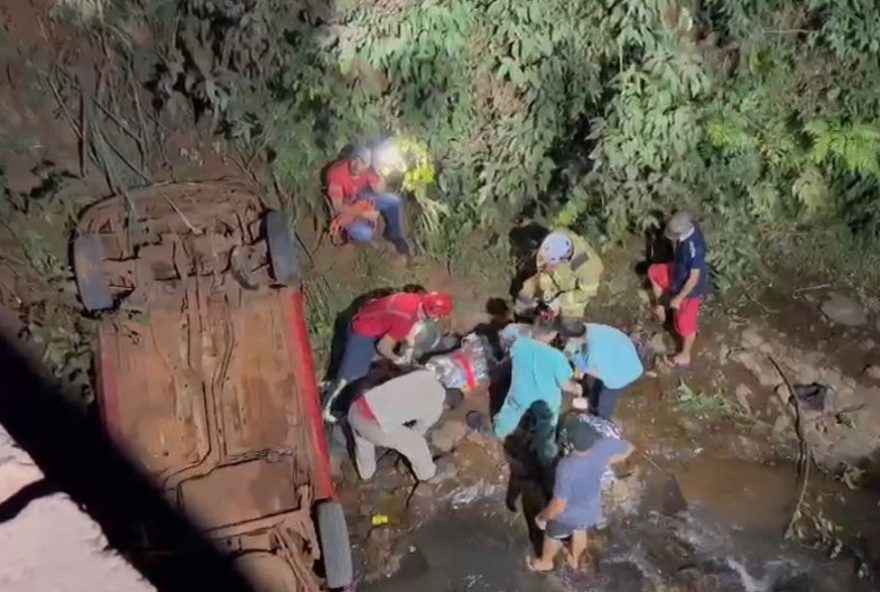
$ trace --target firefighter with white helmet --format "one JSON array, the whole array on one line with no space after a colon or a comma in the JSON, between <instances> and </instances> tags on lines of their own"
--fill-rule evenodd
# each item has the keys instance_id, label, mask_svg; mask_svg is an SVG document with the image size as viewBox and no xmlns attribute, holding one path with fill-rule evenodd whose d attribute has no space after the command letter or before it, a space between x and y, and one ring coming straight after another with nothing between
<instances>
[{"instance_id":1,"label":"firefighter with white helmet","mask_svg":"<svg viewBox=\"0 0 880 592\"><path fill-rule=\"evenodd\" d=\"M581 237L567 229L562 228L551 231L540 245L536 259L538 273L525 281L516 301L517 312L523 314L534 311L543 306L562 317L579 318L584 317L586 304L597 295L603 267L601 260L595 250Z\"/></svg>"}]
</instances>

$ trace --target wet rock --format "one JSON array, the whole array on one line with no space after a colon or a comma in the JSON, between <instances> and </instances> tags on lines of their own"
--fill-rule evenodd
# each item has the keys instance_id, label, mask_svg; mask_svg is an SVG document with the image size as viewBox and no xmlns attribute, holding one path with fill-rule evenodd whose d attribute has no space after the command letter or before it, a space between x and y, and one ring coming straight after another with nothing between
<instances>
[{"instance_id":1,"label":"wet rock","mask_svg":"<svg viewBox=\"0 0 880 592\"><path fill-rule=\"evenodd\" d=\"M751 405L751 398L754 393L746 384L739 384L735 390L735 396L737 401L747 414L753 415L753 411Z\"/></svg>"},{"instance_id":2,"label":"wet rock","mask_svg":"<svg viewBox=\"0 0 880 592\"><path fill-rule=\"evenodd\" d=\"M791 369L792 373L791 379L796 383L805 384L811 384L820 381L820 374L819 369L816 365L799 361L798 357L791 357L786 360L786 365Z\"/></svg>"},{"instance_id":3,"label":"wet rock","mask_svg":"<svg viewBox=\"0 0 880 592\"><path fill-rule=\"evenodd\" d=\"M842 325L856 327L865 325L868 319L864 308L854 299L839 293L833 292L830 295L828 300L821 306L821 310L826 317L833 322Z\"/></svg>"},{"instance_id":4,"label":"wet rock","mask_svg":"<svg viewBox=\"0 0 880 592\"><path fill-rule=\"evenodd\" d=\"M845 408L857 404L860 399L859 398L855 389L849 388L843 388L834 392L834 406L838 408Z\"/></svg>"},{"instance_id":5,"label":"wet rock","mask_svg":"<svg viewBox=\"0 0 880 592\"><path fill-rule=\"evenodd\" d=\"M731 351L730 347L725 344L722 344L719 349L719 361L722 363L726 363Z\"/></svg>"},{"instance_id":6,"label":"wet rock","mask_svg":"<svg viewBox=\"0 0 880 592\"><path fill-rule=\"evenodd\" d=\"M469 428L463 422L456 420L448 420L433 430L430 435L431 444L439 451L443 453L451 452L466 436Z\"/></svg>"},{"instance_id":7,"label":"wet rock","mask_svg":"<svg viewBox=\"0 0 880 592\"><path fill-rule=\"evenodd\" d=\"M743 331L741 338L741 342L744 348L749 349L753 348L756 349L760 348L765 342L763 338L754 327L749 327Z\"/></svg>"},{"instance_id":8,"label":"wet rock","mask_svg":"<svg viewBox=\"0 0 880 592\"><path fill-rule=\"evenodd\" d=\"M458 468L452 460L447 458L441 458L436 463L436 471L435 476L428 481L431 484L440 484L456 478L458 474Z\"/></svg>"},{"instance_id":9,"label":"wet rock","mask_svg":"<svg viewBox=\"0 0 880 592\"><path fill-rule=\"evenodd\" d=\"M782 380L775 368L763 354L758 353L751 351L738 351L731 354L731 359L743 365L759 382L763 386L777 386Z\"/></svg>"},{"instance_id":10,"label":"wet rock","mask_svg":"<svg viewBox=\"0 0 880 592\"><path fill-rule=\"evenodd\" d=\"M876 381L880 381L880 365L872 365L866 367L863 372L863 375L867 378Z\"/></svg>"},{"instance_id":11,"label":"wet rock","mask_svg":"<svg viewBox=\"0 0 880 592\"><path fill-rule=\"evenodd\" d=\"M640 510L648 512L658 512L664 515L673 516L688 509L688 505L678 481L673 476L655 472L650 475L643 486L639 487L633 494L640 497Z\"/></svg>"},{"instance_id":12,"label":"wet rock","mask_svg":"<svg viewBox=\"0 0 880 592\"><path fill-rule=\"evenodd\" d=\"M646 486L637 471L624 477L615 478L603 483L602 503L607 516L614 514L625 515L634 513L640 505L644 503Z\"/></svg>"},{"instance_id":13,"label":"wet rock","mask_svg":"<svg viewBox=\"0 0 880 592\"><path fill-rule=\"evenodd\" d=\"M843 377L841 373L835 369L831 368L822 368L819 372L820 381L836 391L845 387L842 383Z\"/></svg>"},{"instance_id":14,"label":"wet rock","mask_svg":"<svg viewBox=\"0 0 880 592\"><path fill-rule=\"evenodd\" d=\"M791 394L786 384L780 384L774 391L775 395L782 405L783 408L785 408L789 405Z\"/></svg>"},{"instance_id":15,"label":"wet rock","mask_svg":"<svg viewBox=\"0 0 880 592\"><path fill-rule=\"evenodd\" d=\"M738 459L753 462L762 462L766 460L771 451L767 447L767 443L758 441L754 437L740 436L736 436L732 442L731 447Z\"/></svg>"},{"instance_id":16,"label":"wet rock","mask_svg":"<svg viewBox=\"0 0 880 592\"><path fill-rule=\"evenodd\" d=\"M656 332L651 338L649 342L649 346L654 353L658 355L663 355L669 353L669 350L666 344L665 339L665 334L661 332Z\"/></svg>"},{"instance_id":17,"label":"wet rock","mask_svg":"<svg viewBox=\"0 0 880 592\"><path fill-rule=\"evenodd\" d=\"M487 435L491 434L492 428L491 421L488 415L480 411L472 410L466 414L466 426L473 430L472 434L476 434Z\"/></svg>"},{"instance_id":18,"label":"wet rock","mask_svg":"<svg viewBox=\"0 0 880 592\"><path fill-rule=\"evenodd\" d=\"M794 422L788 414L782 413L777 418L773 427L773 431L776 436L782 436L794 429Z\"/></svg>"}]
</instances>

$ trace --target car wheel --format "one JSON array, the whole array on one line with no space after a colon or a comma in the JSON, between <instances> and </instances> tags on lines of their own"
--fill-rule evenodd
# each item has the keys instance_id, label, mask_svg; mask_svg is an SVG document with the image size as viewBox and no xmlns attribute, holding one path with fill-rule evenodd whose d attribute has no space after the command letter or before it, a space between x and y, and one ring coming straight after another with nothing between
<instances>
[{"instance_id":1,"label":"car wheel","mask_svg":"<svg viewBox=\"0 0 880 592\"><path fill-rule=\"evenodd\" d=\"M348 530L342 506L337 502L325 502L317 507L317 526L320 542L327 588L332 589L347 588L353 581L353 567Z\"/></svg>"},{"instance_id":2,"label":"car wheel","mask_svg":"<svg viewBox=\"0 0 880 592\"><path fill-rule=\"evenodd\" d=\"M109 287L101 269L103 260L103 247L100 237L95 234L81 234L74 239L73 248L73 265L76 282L81 301L87 311L94 312L111 308L114 303Z\"/></svg>"},{"instance_id":3,"label":"car wheel","mask_svg":"<svg viewBox=\"0 0 880 592\"><path fill-rule=\"evenodd\" d=\"M273 277L277 283L290 286L299 283L300 277L300 268L293 233L283 212L272 210L265 215L265 234L268 245L269 256Z\"/></svg>"}]
</instances>

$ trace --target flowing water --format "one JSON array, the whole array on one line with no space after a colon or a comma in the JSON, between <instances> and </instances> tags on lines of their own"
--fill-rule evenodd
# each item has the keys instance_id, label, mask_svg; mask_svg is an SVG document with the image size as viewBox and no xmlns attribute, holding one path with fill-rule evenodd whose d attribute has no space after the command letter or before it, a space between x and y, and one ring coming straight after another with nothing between
<instances>
[{"instance_id":1,"label":"flowing water","mask_svg":"<svg viewBox=\"0 0 880 592\"><path fill-rule=\"evenodd\" d=\"M524 512L511 512L505 506L504 487L489 491L489 496L474 496L474 490L461 489L456 501L443 501L444 509L402 541L405 553L399 571L387 579L360 585L358 591L478 592L548 592L584 590L615 592L669 591L718 592L820 592L873 590L869 582L855 578L852 560L832 560L824 553L785 542L783 538L800 487L797 471L788 465L770 466L726 459L704 458L676 471L675 480L655 466L644 465L635 475L619 480L610 493L618 508L605 529L597 535L598 576L561 567L548 576L529 573L524 567L524 558L534 549ZM835 483L816 484L840 492ZM525 494L521 506L530 507ZM856 507L868 500L855 500Z\"/></svg>"}]
</instances>

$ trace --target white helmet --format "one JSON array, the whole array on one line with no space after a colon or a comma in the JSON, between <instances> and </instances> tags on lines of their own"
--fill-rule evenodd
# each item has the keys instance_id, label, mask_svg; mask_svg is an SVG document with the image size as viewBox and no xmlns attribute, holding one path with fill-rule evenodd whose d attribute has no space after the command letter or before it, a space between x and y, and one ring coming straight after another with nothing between
<instances>
[{"instance_id":1,"label":"white helmet","mask_svg":"<svg viewBox=\"0 0 880 592\"><path fill-rule=\"evenodd\" d=\"M540 247L539 252L542 260L551 265L556 265L571 258L574 250L574 246L572 240L562 232L554 231L549 234L543 241Z\"/></svg>"}]
</instances>

